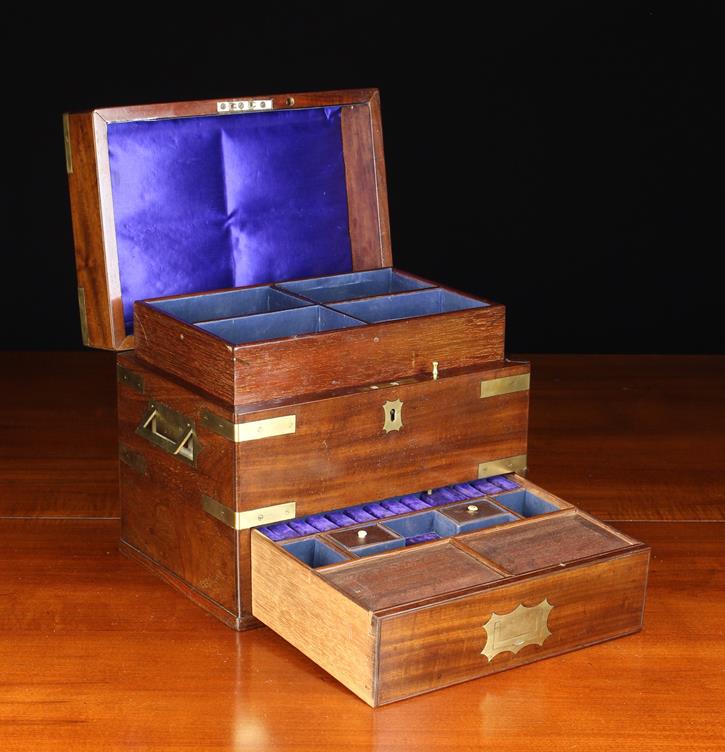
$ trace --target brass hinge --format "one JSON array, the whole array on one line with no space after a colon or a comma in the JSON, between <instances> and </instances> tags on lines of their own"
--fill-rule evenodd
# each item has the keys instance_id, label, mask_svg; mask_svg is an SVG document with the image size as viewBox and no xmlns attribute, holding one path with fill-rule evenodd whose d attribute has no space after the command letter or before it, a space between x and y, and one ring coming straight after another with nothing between
<instances>
[{"instance_id":1,"label":"brass hinge","mask_svg":"<svg viewBox=\"0 0 725 752\"><path fill-rule=\"evenodd\" d=\"M68 174L73 174L72 156L70 134L70 126L68 113L64 113L62 117L65 153L66 169Z\"/></svg>"},{"instance_id":2,"label":"brass hinge","mask_svg":"<svg viewBox=\"0 0 725 752\"><path fill-rule=\"evenodd\" d=\"M479 464L478 471L478 478L487 478L496 475L514 472L519 473L525 473L527 466L527 455L519 455L510 457L503 458Z\"/></svg>"},{"instance_id":3,"label":"brass hinge","mask_svg":"<svg viewBox=\"0 0 725 752\"><path fill-rule=\"evenodd\" d=\"M139 393L143 395L145 386L143 377L140 375L133 372L119 364L117 364L117 378L118 382L127 386Z\"/></svg>"},{"instance_id":4,"label":"brass hinge","mask_svg":"<svg viewBox=\"0 0 725 752\"><path fill-rule=\"evenodd\" d=\"M201 423L212 431L231 441L237 443L296 433L296 415L287 415L241 423L234 423L204 408L201 412Z\"/></svg>"},{"instance_id":5,"label":"brass hinge","mask_svg":"<svg viewBox=\"0 0 725 752\"><path fill-rule=\"evenodd\" d=\"M86 303L85 292L83 287L78 287L78 298L80 317L80 321L82 341L85 346L90 346L89 339Z\"/></svg>"},{"instance_id":6,"label":"brass hinge","mask_svg":"<svg viewBox=\"0 0 725 752\"><path fill-rule=\"evenodd\" d=\"M530 387L530 373L492 379L480 382L480 397L485 398L507 394L522 391L527 391Z\"/></svg>"},{"instance_id":7,"label":"brass hinge","mask_svg":"<svg viewBox=\"0 0 725 752\"><path fill-rule=\"evenodd\" d=\"M294 518L296 514L296 505L294 501L246 511L235 511L207 495L202 495L202 507L204 511L234 530L241 530Z\"/></svg>"}]
</instances>

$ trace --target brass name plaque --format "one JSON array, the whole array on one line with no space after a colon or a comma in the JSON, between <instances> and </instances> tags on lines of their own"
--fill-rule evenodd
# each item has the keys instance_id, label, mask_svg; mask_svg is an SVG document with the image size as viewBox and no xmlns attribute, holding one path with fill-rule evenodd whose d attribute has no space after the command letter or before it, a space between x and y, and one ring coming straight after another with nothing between
<instances>
[{"instance_id":1,"label":"brass name plaque","mask_svg":"<svg viewBox=\"0 0 725 752\"><path fill-rule=\"evenodd\" d=\"M223 114L227 114L247 112L268 111L273 109L274 103L272 99L253 99L249 100L241 100L221 101L217 102L217 112Z\"/></svg>"},{"instance_id":2,"label":"brass name plaque","mask_svg":"<svg viewBox=\"0 0 725 752\"><path fill-rule=\"evenodd\" d=\"M481 653L491 662L498 653L505 652L518 653L522 648L528 645L537 645L542 646L546 639L552 634L548 628L548 618L553 606L545 599L534 607L528 607L520 604L512 611L506 614L493 613L483 627L487 635L487 641Z\"/></svg>"}]
</instances>

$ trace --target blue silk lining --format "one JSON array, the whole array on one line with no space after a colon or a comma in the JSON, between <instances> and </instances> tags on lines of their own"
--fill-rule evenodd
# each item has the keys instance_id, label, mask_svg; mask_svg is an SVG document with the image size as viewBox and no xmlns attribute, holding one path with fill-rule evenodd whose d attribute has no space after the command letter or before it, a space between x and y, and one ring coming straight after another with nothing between
<instances>
[{"instance_id":1,"label":"blue silk lining","mask_svg":"<svg viewBox=\"0 0 725 752\"><path fill-rule=\"evenodd\" d=\"M523 517L536 516L556 511L557 507L541 499L528 489L520 489L519 484L510 476L503 475L448 486L424 492L354 506L260 527L260 531L273 541L291 541L306 536L368 522L378 522L383 528L396 533L397 540L385 542L366 551L356 549L355 556L363 556L404 545L409 546L473 530L515 521L517 517L506 510L513 511ZM479 484L485 485L494 495L487 497L495 499L500 508L500 512L469 521L457 522L439 513L448 505L474 499L493 508L476 488ZM311 566L322 566L330 562L321 558L317 564L312 554L318 549L295 549L301 542L286 545L286 549ZM304 542L311 545L311 541L322 545L318 538L309 538ZM397 515L408 515L392 520L388 519Z\"/></svg>"},{"instance_id":2,"label":"blue silk lining","mask_svg":"<svg viewBox=\"0 0 725 752\"><path fill-rule=\"evenodd\" d=\"M108 123L108 141L120 280L126 329L132 332L134 300L352 271L347 196L341 134L341 108L335 107L247 114Z\"/></svg>"}]
</instances>

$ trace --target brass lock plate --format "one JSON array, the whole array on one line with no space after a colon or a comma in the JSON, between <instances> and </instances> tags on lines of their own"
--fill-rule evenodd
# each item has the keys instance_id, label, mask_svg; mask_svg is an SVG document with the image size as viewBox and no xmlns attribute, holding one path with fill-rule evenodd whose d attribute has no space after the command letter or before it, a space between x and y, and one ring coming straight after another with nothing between
<instances>
[{"instance_id":1,"label":"brass lock plate","mask_svg":"<svg viewBox=\"0 0 725 752\"><path fill-rule=\"evenodd\" d=\"M403 403L400 399L392 401L386 401L383 406L384 416L384 423L383 430L387 433L394 431L398 431L403 427L402 414Z\"/></svg>"}]
</instances>

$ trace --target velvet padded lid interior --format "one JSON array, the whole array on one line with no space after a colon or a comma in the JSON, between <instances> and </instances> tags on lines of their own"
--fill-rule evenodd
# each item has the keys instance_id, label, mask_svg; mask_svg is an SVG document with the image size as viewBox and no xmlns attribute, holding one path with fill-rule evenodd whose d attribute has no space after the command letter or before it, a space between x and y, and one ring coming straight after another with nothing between
<instances>
[{"instance_id":1,"label":"velvet padded lid interior","mask_svg":"<svg viewBox=\"0 0 725 752\"><path fill-rule=\"evenodd\" d=\"M274 112L108 123L108 140L119 271L127 334L132 332L134 300L352 271L352 261L339 106Z\"/></svg>"}]
</instances>

